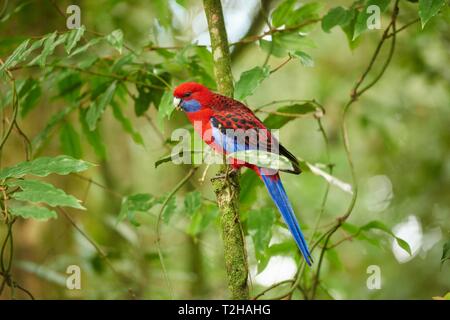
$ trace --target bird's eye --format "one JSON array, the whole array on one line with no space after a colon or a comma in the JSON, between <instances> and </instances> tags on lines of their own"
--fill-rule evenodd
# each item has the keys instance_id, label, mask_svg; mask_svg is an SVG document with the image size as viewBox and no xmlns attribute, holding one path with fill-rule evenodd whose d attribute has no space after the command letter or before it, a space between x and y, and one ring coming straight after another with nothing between
<instances>
[{"instance_id":1,"label":"bird's eye","mask_svg":"<svg viewBox=\"0 0 450 320\"><path fill-rule=\"evenodd\" d=\"M192 92L187 92L184 94L183 95L184 98L191 96Z\"/></svg>"}]
</instances>

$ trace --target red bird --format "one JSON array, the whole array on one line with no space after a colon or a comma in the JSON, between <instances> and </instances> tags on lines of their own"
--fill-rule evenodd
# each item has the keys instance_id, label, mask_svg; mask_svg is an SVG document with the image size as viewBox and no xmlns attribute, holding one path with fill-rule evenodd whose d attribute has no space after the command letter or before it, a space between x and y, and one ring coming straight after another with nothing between
<instances>
[{"instance_id":1,"label":"red bird","mask_svg":"<svg viewBox=\"0 0 450 320\"><path fill-rule=\"evenodd\" d=\"M283 155L291 162L292 166L291 170L281 170L299 175L300 171L298 160L275 139L264 125L249 108L240 102L228 97L214 93L204 86L194 82L187 82L178 86L174 91L174 104L183 110L194 127L204 141L219 153L230 154L238 151L253 150L262 150ZM232 166L237 169L243 166L250 168L258 174L266 186L272 199L276 204L308 265L311 265L312 258L305 240L281 181L278 173L271 169L256 166L256 165L237 160L232 162ZM238 131L247 133L240 137Z\"/></svg>"}]
</instances>

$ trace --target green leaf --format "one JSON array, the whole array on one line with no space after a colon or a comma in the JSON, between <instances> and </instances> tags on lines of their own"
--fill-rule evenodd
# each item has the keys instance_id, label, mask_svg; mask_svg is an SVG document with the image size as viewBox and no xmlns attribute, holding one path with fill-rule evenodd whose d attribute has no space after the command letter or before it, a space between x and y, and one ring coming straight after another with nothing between
<instances>
[{"instance_id":1,"label":"green leaf","mask_svg":"<svg viewBox=\"0 0 450 320\"><path fill-rule=\"evenodd\" d=\"M367 231L373 229L377 229L382 231L386 233L395 238L398 245L410 255L412 254L411 251L409 244L407 242L400 238L395 236L395 235L386 225L379 221L372 221L361 227L361 231Z\"/></svg>"},{"instance_id":2,"label":"green leaf","mask_svg":"<svg viewBox=\"0 0 450 320\"><path fill-rule=\"evenodd\" d=\"M118 29L116 30L115 30L110 34L106 36L106 40L121 54L122 54L123 44L123 34L122 30Z\"/></svg>"},{"instance_id":3,"label":"green leaf","mask_svg":"<svg viewBox=\"0 0 450 320\"><path fill-rule=\"evenodd\" d=\"M293 54L294 57L298 58L300 62L303 66L310 67L314 67L314 62L311 56L310 56L306 53L302 51L295 51Z\"/></svg>"},{"instance_id":4,"label":"green leaf","mask_svg":"<svg viewBox=\"0 0 450 320\"><path fill-rule=\"evenodd\" d=\"M134 98L134 108L136 116L142 116L149 108L152 101L152 98L153 94L151 89L145 86L138 86L137 84L136 88L138 91L138 96Z\"/></svg>"},{"instance_id":5,"label":"green leaf","mask_svg":"<svg viewBox=\"0 0 450 320\"><path fill-rule=\"evenodd\" d=\"M64 191L55 187L51 184L36 180L17 180L12 182L8 182L7 185L11 187L19 187L23 190L20 192L15 192L12 194L12 198L22 201L27 201L37 203L45 203L53 207L60 206L77 208L78 209L85 209L80 203L80 201L71 195L66 194Z\"/></svg>"},{"instance_id":6,"label":"green leaf","mask_svg":"<svg viewBox=\"0 0 450 320\"><path fill-rule=\"evenodd\" d=\"M450 292L447 292L443 297L439 296L435 296L431 298L434 300L446 300L450 301Z\"/></svg>"},{"instance_id":7,"label":"green leaf","mask_svg":"<svg viewBox=\"0 0 450 320\"><path fill-rule=\"evenodd\" d=\"M168 224L168 223L175 212L176 206L176 199L173 195L166 204L163 210L162 215L162 219L164 223Z\"/></svg>"},{"instance_id":8,"label":"green leaf","mask_svg":"<svg viewBox=\"0 0 450 320\"><path fill-rule=\"evenodd\" d=\"M293 11L296 0L285 0L273 11L272 16L272 23L273 27L277 28L285 24L285 23L289 18Z\"/></svg>"},{"instance_id":9,"label":"green leaf","mask_svg":"<svg viewBox=\"0 0 450 320\"><path fill-rule=\"evenodd\" d=\"M371 6L375 5L376 6L380 9L380 13L385 11L387 8L390 2L390 0L368 0L366 4L362 10L358 13L355 24L353 34L352 40L354 40L362 33L367 30L367 24L369 17L374 13L369 13L367 9Z\"/></svg>"},{"instance_id":10,"label":"green leaf","mask_svg":"<svg viewBox=\"0 0 450 320\"><path fill-rule=\"evenodd\" d=\"M151 209L156 202L154 197L149 194L140 193L123 197L122 202L121 209L119 214L118 221L122 221L126 218L133 224L137 226L139 225L134 218L135 214L139 212L146 212Z\"/></svg>"},{"instance_id":11,"label":"green leaf","mask_svg":"<svg viewBox=\"0 0 450 320\"><path fill-rule=\"evenodd\" d=\"M239 203L244 211L244 208L249 208L255 203L257 198L258 190L262 185L259 180L260 180L257 174L256 174L251 170L247 170L241 175L240 182L240 199Z\"/></svg>"},{"instance_id":12,"label":"green leaf","mask_svg":"<svg viewBox=\"0 0 450 320\"><path fill-rule=\"evenodd\" d=\"M274 210L271 208L263 208L259 210L253 210L249 212L247 222L248 231L251 237L255 247L255 253L258 264L258 272L261 272L263 270L263 266L267 263L269 257L267 253L272 235L272 227L276 220L276 216Z\"/></svg>"},{"instance_id":13,"label":"green leaf","mask_svg":"<svg viewBox=\"0 0 450 320\"><path fill-rule=\"evenodd\" d=\"M201 205L201 193L198 191L195 191L188 193L185 195L184 202L185 209L187 214L191 216L197 212L200 209Z\"/></svg>"},{"instance_id":14,"label":"green leaf","mask_svg":"<svg viewBox=\"0 0 450 320\"><path fill-rule=\"evenodd\" d=\"M65 47L66 53L70 55L70 54L77 44L84 34L85 30L85 26L84 25L79 28L74 29L70 31L67 38L65 43Z\"/></svg>"},{"instance_id":15,"label":"green leaf","mask_svg":"<svg viewBox=\"0 0 450 320\"><path fill-rule=\"evenodd\" d=\"M60 132L60 139L61 149L63 153L78 159L82 158L82 152L81 141L79 135L74 128L69 122L65 122L62 126Z\"/></svg>"},{"instance_id":16,"label":"green leaf","mask_svg":"<svg viewBox=\"0 0 450 320\"><path fill-rule=\"evenodd\" d=\"M128 133L132 138L135 143L142 145L144 145L144 142L142 137L139 132L135 131L131 122L128 118L126 118L122 112L121 107L114 101L112 101L111 104L113 112L113 114L116 119L116 120L120 122L124 131Z\"/></svg>"},{"instance_id":17,"label":"green leaf","mask_svg":"<svg viewBox=\"0 0 450 320\"><path fill-rule=\"evenodd\" d=\"M43 48L40 54L35 57L28 65L33 65L37 64L41 66L42 68L45 64L47 59L53 52L56 47L65 41L67 37L67 33L60 35L58 38L58 35L56 31L55 32L50 35L50 36L46 38L43 44Z\"/></svg>"},{"instance_id":18,"label":"green leaf","mask_svg":"<svg viewBox=\"0 0 450 320\"><path fill-rule=\"evenodd\" d=\"M309 102L301 104L295 104L281 107L276 110L277 114L271 114L264 120L264 124L269 128L274 129L279 129L290 121L295 120L297 116L305 115L306 114L315 112L316 108L314 104Z\"/></svg>"},{"instance_id":19,"label":"green leaf","mask_svg":"<svg viewBox=\"0 0 450 320\"><path fill-rule=\"evenodd\" d=\"M20 207L12 207L10 208L11 214L15 216L19 216L26 219L31 218L36 220L45 221L49 219L53 219L57 218L57 213L44 207L36 206L22 206Z\"/></svg>"},{"instance_id":20,"label":"green leaf","mask_svg":"<svg viewBox=\"0 0 450 320\"><path fill-rule=\"evenodd\" d=\"M443 250L441 260L441 266L446 260L450 260L450 240L443 245Z\"/></svg>"},{"instance_id":21,"label":"green leaf","mask_svg":"<svg viewBox=\"0 0 450 320\"><path fill-rule=\"evenodd\" d=\"M350 22L351 16L350 12L344 8L339 6L331 9L328 12L323 18L321 24L322 30L325 32L329 33L332 28L336 26L344 26L348 24Z\"/></svg>"},{"instance_id":22,"label":"green leaf","mask_svg":"<svg viewBox=\"0 0 450 320\"><path fill-rule=\"evenodd\" d=\"M134 108L136 116L142 116L149 108L151 104L158 107L161 102L162 98L166 91L161 89L155 88L150 88L149 86L138 84L136 88L138 92L138 96L133 98L135 102ZM152 72L142 72L142 71L138 73L137 80L141 83L155 86L164 87L166 86L165 82L170 82L170 75L166 72L161 73L157 75L157 71Z\"/></svg>"},{"instance_id":23,"label":"green leaf","mask_svg":"<svg viewBox=\"0 0 450 320\"><path fill-rule=\"evenodd\" d=\"M163 93L163 95L160 103L158 107L158 113L157 122L160 128L163 129L164 127L163 122L165 118L170 119L170 117L175 107L172 102L173 98L171 92L167 91Z\"/></svg>"},{"instance_id":24,"label":"green leaf","mask_svg":"<svg viewBox=\"0 0 450 320\"><path fill-rule=\"evenodd\" d=\"M262 82L264 80L269 76L270 72L268 65L262 68L258 66L250 70L243 72L240 77L235 86L234 97L238 100L242 100L251 95L254 91Z\"/></svg>"},{"instance_id":25,"label":"green leaf","mask_svg":"<svg viewBox=\"0 0 450 320\"><path fill-rule=\"evenodd\" d=\"M421 21L422 28L424 28L426 24L432 17L436 15L445 4L445 0L419 0L419 14Z\"/></svg>"},{"instance_id":26,"label":"green leaf","mask_svg":"<svg viewBox=\"0 0 450 320\"><path fill-rule=\"evenodd\" d=\"M71 103L78 104L81 97L80 90L83 82L78 71L68 70L61 72L61 73L57 80L58 93L58 97L63 97L67 101Z\"/></svg>"},{"instance_id":27,"label":"green leaf","mask_svg":"<svg viewBox=\"0 0 450 320\"><path fill-rule=\"evenodd\" d=\"M191 217L191 222L187 229L187 233L193 237L197 236L207 228L211 222L215 220L219 214L217 206L213 205L205 205L201 210L197 210Z\"/></svg>"},{"instance_id":28,"label":"green leaf","mask_svg":"<svg viewBox=\"0 0 450 320\"><path fill-rule=\"evenodd\" d=\"M88 125L90 131L96 130L97 123L106 108L111 102L115 92L117 84L114 80L109 86L107 90L96 99L91 105L88 110L86 114L86 121Z\"/></svg>"},{"instance_id":29,"label":"green leaf","mask_svg":"<svg viewBox=\"0 0 450 320\"><path fill-rule=\"evenodd\" d=\"M30 41L30 39L26 39L28 40L23 41L14 51L6 60L3 65L0 66L0 72L14 66L18 63L26 59L26 54L24 54Z\"/></svg>"},{"instance_id":30,"label":"green leaf","mask_svg":"<svg viewBox=\"0 0 450 320\"><path fill-rule=\"evenodd\" d=\"M94 131L90 130L86 121L86 115L88 110L86 109L80 109L79 116L79 120L82 126L82 130L88 141L88 142L94 150L97 156L101 159L106 159L107 156L106 147L100 134L98 126Z\"/></svg>"},{"instance_id":31,"label":"green leaf","mask_svg":"<svg viewBox=\"0 0 450 320\"><path fill-rule=\"evenodd\" d=\"M87 43L82 46L75 49L69 56L70 57L72 57L83 52L84 52L92 46L95 45L103 39L101 38L93 38Z\"/></svg>"},{"instance_id":32,"label":"green leaf","mask_svg":"<svg viewBox=\"0 0 450 320\"><path fill-rule=\"evenodd\" d=\"M25 117L36 105L42 93L39 81L32 78L27 78L25 82L18 92L20 101L20 113L22 117Z\"/></svg>"},{"instance_id":33,"label":"green leaf","mask_svg":"<svg viewBox=\"0 0 450 320\"><path fill-rule=\"evenodd\" d=\"M285 156L260 150L246 150L244 151L239 151L232 153L228 154L227 157L239 160L248 163L253 164L259 167L271 169L276 170L287 170L292 171L294 170L291 162Z\"/></svg>"},{"instance_id":34,"label":"green leaf","mask_svg":"<svg viewBox=\"0 0 450 320\"><path fill-rule=\"evenodd\" d=\"M43 177L52 174L66 175L70 173L74 173L84 171L91 167L91 163L81 160L75 159L71 157L63 155L53 157L41 157L31 161L22 162L10 167L5 168L0 171L0 180L8 178L20 178L26 175L33 175Z\"/></svg>"},{"instance_id":35,"label":"green leaf","mask_svg":"<svg viewBox=\"0 0 450 320\"><path fill-rule=\"evenodd\" d=\"M40 39L33 42L30 46L23 54L22 58L23 58L24 61L28 56L30 54L35 50L40 48L44 43L46 39L52 35L53 34L48 34L46 35Z\"/></svg>"}]
</instances>

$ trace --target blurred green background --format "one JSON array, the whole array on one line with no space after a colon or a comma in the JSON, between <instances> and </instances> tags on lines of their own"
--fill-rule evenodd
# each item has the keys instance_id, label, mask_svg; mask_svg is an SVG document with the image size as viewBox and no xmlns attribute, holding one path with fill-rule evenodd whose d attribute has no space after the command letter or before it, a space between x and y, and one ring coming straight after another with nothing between
<instances>
[{"instance_id":1,"label":"blurred green background","mask_svg":"<svg viewBox=\"0 0 450 320\"><path fill-rule=\"evenodd\" d=\"M134 99L126 98L119 101L123 112L143 139L144 145L139 145L124 131L109 107L103 115L99 128L106 150L106 159L100 159L82 135L82 158L99 165L82 174L83 179L76 176L52 177L48 180L82 200L87 211L69 210L72 218L106 255L106 260L63 216L47 222L20 220L14 226L14 279L39 299L111 299L224 298L228 296L220 230L210 180L217 168L210 168L204 182L200 181L204 165L176 196L175 208L170 220L162 226L161 246L172 291L165 281L156 246L155 224L159 206L136 215L139 227L126 220L117 222L123 196L138 193L148 193L158 198L168 193L189 170L189 166L168 163L155 168L154 162L169 153L170 144L165 144L173 129L189 124L182 113L175 112L169 120L165 118L163 130L158 124L158 110L151 106L145 116L137 117L133 112ZM396 246L392 237L383 232L372 231L367 239L356 238L342 243L325 254L317 299L430 299L450 292L450 264L440 262L444 245L450 238L450 72L449 65L450 39L448 5L442 14L431 19L424 29L417 22L399 33L392 62L381 80L353 105L348 116L350 142L360 190L355 208L348 222L359 227L373 220L381 221L411 245L412 257ZM88 1L3 1L6 7L2 15L12 14L0 24L0 56L4 61L24 39L66 29L63 13L69 4L77 4L81 9L81 22L89 30L105 34L121 28L126 44L139 52L141 60L153 64L159 63L172 72L172 86L192 78L153 52L140 51L146 45L185 47L188 43L209 44L208 31L201 1L120 1L110 0ZM334 167L333 175L346 182L351 180L340 131L342 109L349 98L350 91L366 66L384 30L373 30L362 34L355 49L350 48L345 34L339 27L326 34L318 23L308 32L315 46L306 50L314 61L314 67L306 67L295 58L264 81L246 101L252 109L276 100L316 99L326 110L322 121L330 143L330 160ZM288 194L309 239L318 214L326 184L322 178L307 172L299 176L284 174L282 177ZM294 154L312 163L327 163L326 149L315 118L310 114L285 124L280 133L282 143ZM249 257L252 296L274 283L292 277L296 270L297 254L291 245L291 251L274 254L265 270L257 275L253 242L248 234L246 240ZM264 14L260 14L259 1L240 1L223 1L230 42L238 41L249 34L260 34L265 27ZM66 100L54 98L52 74L43 81L42 95L32 111L20 121L23 131L32 139L42 132L51 116L63 108ZM268 55L255 42L232 48L232 69L236 81L242 72L263 64ZM332 185L320 226L325 228L347 209L351 195ZM201 192L203 221L201 232L192 237L192 216L186 213L185 194L195 189ZM251 210L275 209L260 182L251 180L256 195L242 204L242 215ZM22 139L14 134L3 151L2 167L24 160ZM400 1L399 26L418 18L417 2ZM81 290L66 289L66 267L77 264L81 269ZM47 137L39 155L62 154L58 130ZM367 268L372 265L379 266L381 274L381 288L373 290L367 288ZM290 237L282 227L272 226L272 243L291 241ZM321 15L337 5L349 7L352 1L319 1ZM14 75L18 79L47 72L44 70L21 69ZM116 58L110 48L99 47L92 50L94 56ZM286 59L271 56L268 63L273 69ZM333 244L349 235L340 229L331 240ZM263 1L268 12L276 7L280 1ZM378 71L387 52L385 47L375 67ZM390 17L388 12L382 16L382 28L386 27ZM0 298L10 299L10 291L5 289ZM0 238L5 238L6 229L3 224L0 228ZM3 81L1 95L6 96L7 82ZM270 297L284 291L277 288ZM16 292L16 298L25 298L22 293ZM76 115L66 120L77 122ZM303 298L297 291L293 298ZM103 186L90 182L91 178ZM266 113L257 113L263 119Z\"/></svg>"}]
</instances>

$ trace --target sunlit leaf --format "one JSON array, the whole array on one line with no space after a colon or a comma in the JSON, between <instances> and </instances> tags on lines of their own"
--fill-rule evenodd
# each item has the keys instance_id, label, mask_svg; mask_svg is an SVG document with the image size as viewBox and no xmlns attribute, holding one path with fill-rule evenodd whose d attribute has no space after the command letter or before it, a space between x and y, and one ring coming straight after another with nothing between
<instances>
[{"instance_id":1,"label":"sunlit leaf","mask_svg":"<svg viewBox=\"0 0 450 320\"><path fill-rule=\"evenodd\" d=\"M70 57L72 57L76 55L84 52L92 46L96 45L96 44L102 40L102 38L93 38L88 42L82 46L81 46L77 48L73 51L72 52L69 56Z\"/></svg>"},{"instance_id":2,"label":"sunlit leaf","mask_svg":"<svg viewBox=\"0 0 450 320\"><path fill-rule=\"evenodd\" d=\"M23 41L14 51L6 60L1 66L0 64L0 72L7 69L12 67L26 58L26 55L23 53L25 52L30 41L30 39L26 39L28 40Z\"/></svg>"},{"instance_id":3,"label":"sunlit leaf","mask_svg":"<svg viewBox=\"0 0 450 320\"><path fill-rule=\"evenodd\" d=\"M84 25L80 27L72 30L69 33L65 43L65 49L67 54L70 54L77 44L84 34L85 30L85 26Z\"/></svg>"},{"instance_id":4,"label":"sunlit leaf","mask_svg":"<svg viewBox=\"0 0 450 320\"><path fill-rule=\"evenodd\" d=\"M13 193L12 198L23 201L27 201L37 203L44 203L49 205L53 207L58 206L72 207L79 209L85 209L80 203L80 201L71 195L66 194L63 190L57 188L51 184L36 180L15 180L7 183L8 186L13 187L20 187L22 191Z\"/></svg>"},{"instance_id":5,"label":"sunlit leaf","mask_svg":"<svg viewBox=\"0 0 450 320\"><path fill-rule=\"evenodd\" d=\"M61 155L62 156L50 157L41 157L31 161L22 162L10 167L5 168L0 171L0 180L13 177L14 178L20 178L26 175L45 176L52 174L66 175L70 173L75 173L87 170L93 164L82 160L75 159L69 156Z\"/></svg>"},{"instance_id":6,"label":"sunlit leaf","mask_svg":"<svg viewBox=\"0 0 450 320\"><path fill-rule=\"evenodd\" d=\"M12 215L17 216L28 219L31 218L37 220L43 221L47 221L49 219L56 219L57 217L57 213L44 207L36 206L22 206L20 207L10 207L9 209Z\"/></svg>"},{"instance_id":7,"label":"sunlit leaf","mask_svg":"<svg viewBox=\"0 0 450 320\"><path fill-rule=\"evenodd\" d=\"M121 54L122 54L123 44L123 34L122 30L118 29L116 30L113 31L113 32L106 36L106 40Z\"/></svg>"}]
</instances>

